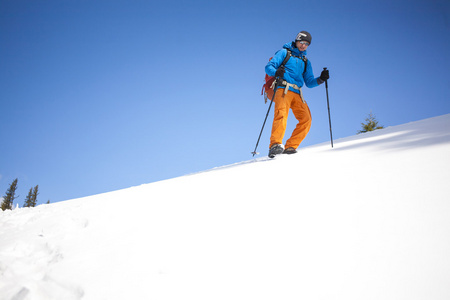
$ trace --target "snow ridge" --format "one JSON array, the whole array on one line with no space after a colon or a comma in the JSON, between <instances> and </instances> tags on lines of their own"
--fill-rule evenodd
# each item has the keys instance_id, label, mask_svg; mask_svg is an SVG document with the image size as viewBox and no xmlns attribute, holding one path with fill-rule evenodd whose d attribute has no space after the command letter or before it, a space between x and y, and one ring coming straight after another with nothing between
<instances>
[{"instance_id":1,"label":"snow ridge","mask_svg":"<svg viewBox=\"0 0 450 300\"><path fill-rule=\"evenodd\" d=\"M337 140L333 150L328 143L303 148L295 155L282 155L271 161L264 157L189 175L103 194L30 208L22 208L0 213L0 300L105 299L268 299L409 299L449 299L450 254L450 186L450 114L442 116Z\"/></svg>"}]
</instances>

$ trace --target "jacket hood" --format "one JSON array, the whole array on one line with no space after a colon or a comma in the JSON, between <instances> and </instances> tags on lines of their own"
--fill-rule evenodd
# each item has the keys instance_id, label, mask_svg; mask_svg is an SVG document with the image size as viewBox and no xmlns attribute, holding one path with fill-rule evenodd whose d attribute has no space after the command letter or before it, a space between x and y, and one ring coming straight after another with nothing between
<instances>
[{"instance_id":1,"label":"jacket hood","mask_svg":"<svg viewBox=\"0 0 450 300\"><path fill-rule=\"evenodd\" d=\"M290 49L294 55L299 56L306 56L307 52L305 49L305 51L301 51L295 46L295 42L289 42L291 43L286 43L283 47L283 48L288 49Z\"/></svg>"}]
</instances>

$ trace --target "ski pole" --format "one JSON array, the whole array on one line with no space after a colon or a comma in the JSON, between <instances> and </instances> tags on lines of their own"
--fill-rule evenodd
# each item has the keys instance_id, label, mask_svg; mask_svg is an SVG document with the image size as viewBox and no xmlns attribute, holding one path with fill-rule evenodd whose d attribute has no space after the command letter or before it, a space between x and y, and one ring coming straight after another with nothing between
<instances>
[{"instance_id":1,"label":"ski pole","mask_svg":"<svg viewBox=\"0 0 450 300\"><path fill-rule=\"evenodd\" d=\"M329 103L328 88L328 84L326 79L325 82L326 91L327 101L328 112L329 122L329 126L330 132L331 146L333 149L333 142L332 129L331 122L330 107ZM325 71L328 68L324 68Z\"/></svg>"},{"instance_id":2,"label":"ski pole","mask_svg":"<svg viewBox=\"0 0 450 300\"><path fill-rule=\"evenodd\" d=\"M253 152L250 152L253 154L253 158L257 153L256 150L259 144L260 139L266 122L268 116L273 102L274 100L278 85L278 79L276 79L276 83L274 89L274 93L272 97L271 102L270 104L266 115L262 126L261 131L258 138L255 148Z\"/></svg>"}]
</instances>

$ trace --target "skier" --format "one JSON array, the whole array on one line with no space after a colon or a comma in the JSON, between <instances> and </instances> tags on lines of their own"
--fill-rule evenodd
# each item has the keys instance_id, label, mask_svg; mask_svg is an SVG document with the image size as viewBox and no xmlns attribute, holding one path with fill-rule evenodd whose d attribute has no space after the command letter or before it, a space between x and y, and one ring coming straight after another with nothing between
<instances>
[{"instance_id":1,"label":"skier","mask_svg":"<svg viewBox=\"0 0 450 300\"><path fill-rule=\"evenodd\" d=\"M282 49L278 51L265 67L265 72L270 76L274 76L279 79L277 88L274 99L275 105L274 117L270 141L269 157L273 158L274 156L282 153L289 154L293 154L297 152L297 148L309 132L311 124L311 116L309 108L303 97L301 89L305 83L308 88L316 87L329 79L329 70L323 70L319 78L314 78L313 70L310 62L306 58L306 50L311 43L311 35L306 31L301 31L296 37L295 41L285 44ZM289 109L292 109L294 115L298 122L291 136L286 142L284 147L282 143L286 128ZM283 66L282 64L287 54L289 48L291 56Z\"/></svg>"}]
</instances>

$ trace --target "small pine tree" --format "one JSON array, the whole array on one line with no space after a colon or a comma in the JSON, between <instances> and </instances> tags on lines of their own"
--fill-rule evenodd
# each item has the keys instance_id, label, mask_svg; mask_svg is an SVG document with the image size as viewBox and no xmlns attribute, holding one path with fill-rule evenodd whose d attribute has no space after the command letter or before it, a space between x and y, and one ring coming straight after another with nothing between
<instances>
[{"instance_id":1,"label":"small pine tree","mask_svg":"<svg viewBox=\"0 0 450 300\"><path fill-rule=\"evenodd\" d=\"M35 207L37 203L37 195L39 194L38 191L38 185L36 185L33 190L32 197L32 207Z\"/></svg>"},{"instance_id":2,"label":"small pine tree","mask_svg":"<svg viewBox=\"0 0 450 300\"><path fill-rule=\"evenodd\" d=\"M366 123L361 123L362 127L362 130L358 130L357 134L364 133L371 131L373 131L378 129L382 129L385 127L381 125L378 125L378 121L376 119L375 115L371 112L370 111L368 118L365 119Z\"/></svg>"},{"instance_id":3,"label":"small pine tree","mask_svg":"<svg viewBox=\"0 0 450 300\"><path fill-rule=\"evenodd\" d=\"M23 207L32 207L32 200L33 190L34 189L30 188L29 192L25 199L25 201Z\"/></svg>"},{"instance_id":4,"label":"small pine tree","mask_svg":"<svg viewBox=\"0 0 450 300\"><path fill-rule=\"evenodd\" d=\"M1 205L1 208L3 211L7 209L12 210L13 204L14 199L16 198L15 194L17 187L18 179L16 178L11 184L7 191L5 196L3 197L3 201Z\"/></svg>"},{"instance_id":5,"label":"small pine tree","mask_svg":"<svg viewBox=\"0 0 450 300\"><path fill-rule=\"evenodd\" d=\"M38 189L38 185L33 188L35 189L31 188L30 188L29 192L25 200L24 207L35 207L37 202Z\"/></svg>"}]
</instances>

